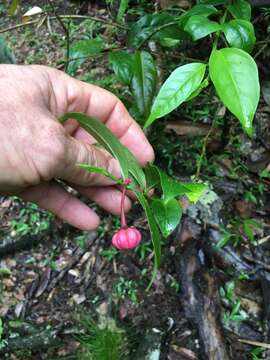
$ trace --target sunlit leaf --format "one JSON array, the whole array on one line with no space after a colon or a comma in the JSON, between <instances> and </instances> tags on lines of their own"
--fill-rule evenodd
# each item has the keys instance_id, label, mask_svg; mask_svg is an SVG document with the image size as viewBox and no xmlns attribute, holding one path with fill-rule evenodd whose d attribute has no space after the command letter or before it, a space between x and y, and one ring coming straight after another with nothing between
<instances>
[{"instance_id":1,"label":"sunlit leaf","mask_svg":"<svg viewBox=\"0 0 270 360\"><path fill-rule=\"evenodd\" d=\"M242 50L235 48L224 48L224 49L213 51L210 58L209 65L209 70L211 79L221 100L224 104L239 120L242 126L248 135L251 136L253 128L252 124L259 100L260 90L257 65L251 56Z\"/></svg>"},{"instance_id":2,"label":"sunlit leaf","mask_svg":"<svg viewBox=\"0 0 270 360\"><path fill-rule=\"evenodd\" d=\"M205 73L206 65L201 63L191 63L179 67L175 70L172 73L162 86L156 98L152 107L150 115L146 123L145 122L145 127L149 126L158 118L162 117L166 115L175 109L185 101L186 101L193 92L199 88L203 79Z\"/></svg>"},{"instance_id":3,"label":"sunlit leaf","mask_svg":"<svg viewBox=\"0 0 270 360\"><path fill-rule=\"evenodd\" d=\"M96 139L98 143L104 147L107 151L111 153L113 157L117 159L119 162L123 178L134 177L137 182L144 191L146 185L145 180L145 175L138 162L134 155L124 146L123 146L109 128L106 127L103 123L98 120L94 118L81 113L71 112L63 115L59 120L62 123L68 119L74 119L78 121L80 125ZM136 189L136 184L132 183Z\"/></svg>"}]
</instances>

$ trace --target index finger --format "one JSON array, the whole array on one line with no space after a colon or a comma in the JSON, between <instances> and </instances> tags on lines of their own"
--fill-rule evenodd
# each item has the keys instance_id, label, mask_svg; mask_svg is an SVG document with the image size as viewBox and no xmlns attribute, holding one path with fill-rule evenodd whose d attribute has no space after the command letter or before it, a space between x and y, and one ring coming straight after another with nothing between
<instances>
[{"instance_id":1,"label":"index finger","mask_svg":"<svg viewBox=\"0 0 270 360\"><path fill-rule=\"evenodd\" d=\"M56 116L60 116L65 112L83 112L100 120L119 138L120 142L128 148L137 158L142 165L154 160L154 154L153 150L141 128L129 114L122 102L113 94L97 86L86 83L72 78L62 72L58 72L56 79L51 79L55 100L51 110Z\"/></svg>"}]
</instances>

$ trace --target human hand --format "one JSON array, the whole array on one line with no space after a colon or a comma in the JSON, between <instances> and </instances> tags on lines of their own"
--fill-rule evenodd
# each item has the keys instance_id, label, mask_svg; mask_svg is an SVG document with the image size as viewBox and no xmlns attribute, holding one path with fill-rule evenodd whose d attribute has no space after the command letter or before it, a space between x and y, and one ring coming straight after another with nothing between
<instances>
[{"instance_id":1,"label":"human hand","mask_svg":"<svg viewBox=\"0 0 270 360\"><path fill-rule=\"evenodd\" d=\"M63 180L106 210L117 215L120 211L121 194L109 179L97 174L90 174L80 169L76 163L86 163L105 168L116 176L120 176L118 163L110 154L94 146L95 140L81 128L75 120L68 120L63 126L56 119L66 112L83 112L98 119L106 124L119 139L138 159L142 165L154 158L153 150L137 123L132 119L123 105L116 97L107 91L95 86L76 80L57 70L42 66L30 66L0 65L0 194L17 195L25 200L35 202L41 207L55 213L58 217L83 230L95 229L99 224L99 218L97 214L72 194L66 191L56 179ZM131 201L126 197L125 206L126 211L131 207Z\"/></svg>"}]
</instances>

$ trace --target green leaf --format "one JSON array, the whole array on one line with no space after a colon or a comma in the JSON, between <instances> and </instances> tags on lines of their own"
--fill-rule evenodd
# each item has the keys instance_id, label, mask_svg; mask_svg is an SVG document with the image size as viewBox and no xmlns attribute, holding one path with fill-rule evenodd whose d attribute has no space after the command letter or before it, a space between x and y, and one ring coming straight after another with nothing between
<instances>
[{"instance_id":1,"label":"green leaf","mask_svg":"<svg viewBox=\"0 0 270 360\"><path fill-rule=\"evenodd\" d=\"M233 20L229 22L222 25L222 29L228 42L230 46L230 47L234 47L239 48L248 52L251 52L255 44L256 40L253 24L248 21L239 19L235 20Z\"/></svg>"},{"instance_id":2,"label":"green leaf","mask_svg":"<svg viewBox=\"0 0 270 360\"><path fill-rule=\"evenodd\" d=\"M160 176L160 180L161 186L163 193L163 198L166 203L177 196L180 196L185 194L187 195L191 192L183 183L176 180L167 175L166 173L161 170L157 168L159 172Z\"/></svg>"},{"instance_id":3,"label":"green leaf","mask_svg":"<svg viewBox=\"0 0 270 360\"><path fill-rule=\"evenodd\" d=\"M94 165L85 164L81 163L76 165L80 167L80 168L87 171L91 173L95 173L100 174L104 176L109 178L117 183L122 183L122 181L114 176L114 175L109 172L105 169L100 167L92 166Z\"/></svg>"},{"instance_id":4,"label":"green leaf","mask_svg":"<svg viewBox=\"0 0 270 360\"><path fill-rule=\"evenodd\" d=\"M208 17L219 12L218 11L214 6L211 5L207 5L199 4L194 6L189 10L181 15L179 20L179 24L183 30L187 22L191 17L196 16L202 16L207 18Z\"/></svg>"},{"instance_id":5,"label":"green leaf","mask_svg":"<svg viewBox=\"0 0 270 360\"><path fill-rule=\"evenodd\" d=\"M175 70L172 73L162 86L156 98L152 107L150 115L145 125L145 128L149 126L158 118L160 118L166 115L175 109L185 101L186 101L193 92L198 89L203 79L205 73L206 65L201 63L193 63L185 65L179 67Z\"/></svg>"},{"instance_id":6,"label":"green leaf","mask_svg":"<svg viewBox=\"0 0 270 360\"><path fill-rule=\"evenodd\" d=\"M90 57L97 54L101 53L101 52L103 48L103 42L101 39L95 38L97 39L91 39L78 41L75 45L71 46L69 55L70 59L67 70L68 74L73 75L80 66Z\"/></svg>"},{"instance_id":7,"label":"green leaf","mask_svg":"<svg viewBox=\"0 0 270 360\"><path fill-rule=\"evenodd\" d=\"M117 20L118 22L122 21L125 14L128 8L129 2L129 0L121 0L118 11L117 16Z\"/></svg>"},{"instance_id":8,"label":"green leaf","mask_svg":"<svg viewBox=\"0 0 270 360\"><path fill-rule=\"evenodd\" d=\"M15 59L13 52L11 50L7 45L5 40L4 37L0 36L0 64L13 64L16 62Z\"/></svg>"},{"instance_id":9,"label":"green leaf","mask_svg":"<svg viewBox=\"0 0 270 360\"><path fill-rule=\"evenodd\" d=\"M111 131L111 130L98 120L94 118L81 113L71 112L72 113L67 113L58 119L62 123L68 119L74 119L78 121L82 127L96 139L98 143L104 147L115 158L119 161L120 166L123 179L127 179L129 177L134 177L137 182L144 191L146 185L144 173L135 157L126 147L122 145L116 137ZM135 189L137 188L136 184L132 180L132 188Z\"/></svg>"},{"instance_id":10,"label":"green leaf","mask_svg":"<svg viewBox=\"0 0 270 360\"><path fill-rule=\"evenodd\" d=\"M137 198L144 210L146 214L148 222L151 235L151 237L154 249L155 259L155 263L154 270L153 272L151 281L147 289L149 289L151 286L155 278L157 271L157 270L160 266L161 252L161 240L159 230L155 220L154 216L150 207L146 199L141 192L135 191Z\"/></svg>"},{"instance_id":11,"label":"green leaf","mask_svg":"<svg viewBox=\"0 0 270 360\"><path fill-rule=\"evenodd\" d=\"M251 17L251 6L249 2L245 0L234 0L233 4L229 5L228 8L229 12L231 13L233 17L237 19L241 19L250 21Z\"/></svg>"},{"instance_id":12,"label":"green leaf","mask_svg":"<svg viewBox=\"0 0 270 360\"><path fill-rule=\"evenodd\" d=\"M141 115L146 119L149 115L151 107L156 90L157 86L157 71L155 63L153 57L148 53L144 51L135 53L134 66L134 74L131 83L131 89L136 102L137 107Z\"/></svg>"},{"instance_id":13,"label":"green leaf","mask_svg":"<svg viewBox=\"0 0 270 360\"><path fill-rule=\"evenodd\" d=\"M206 187L204 184L196 183L184 183L180 183L188 190L185 195L189 198L190 201L196 203L203 195L205 193Z\"/></svg>"},{"instance_id":14,"label":"green leaf","mask_svg":"<svg viewBox=\"0 0 270 360\"><path fill-rule=\"evenodd\" d=\"M115 73L117 77L122 83L126 85L130 85L134 70L134 55L129 53L125 51L118 51L116 52L112 52L109 56L109 60Z\"/></svg>"},{"instance_id":15,"label":"green leaf","mask_svg":"<svg viewBox=\"0 0 270 360\"><path fill-rule=\"evenodd\" d=\"M257 65L251 56L242 50L234 48L224 48L226 49L216 50L212 52L209 62L209 70L211 79L221 100L224 104L239 120L242 126L248 135L251 136L253 128L252 127L253 118L256 111L259 100L260 90Z\"/></svg>"},{"instance_id":16,"label":"green leaf","mask_svg":"<svg viewBox=\"0 0 270 360\"><path fill-rule=\"evenodd\" d=\"M12 0L11 4L9 8L8 13L10 16L14 16L18 7L20 3L20 0Z\"/></svg>"},{"instance_id":17,"label":"green leaf","mask_svg":"<svg viewBox=\"0 0 270 360\"><path fill-rule=\"evenodd\" d=\"M182 213L182 209L179 203L176 199L172 199L167 202L163 201L159 199L154 199L151 205L154 215L161 231L164 237L167 238L175 229L179 223L181 219Z\"/></svg>"},{"instance_id":18,"label":"green leaf","mask_svg":"<svg viewBox=\"0 0 270 360\"><path fill-rule=\"evenodd\" d=\"M207 78L209 77L205 78L199 87L191 94L187 100L188 101L192 100L193 99L198 96L203 89L207 87L208 87L209 83L209 78Z\"/></svg>"},{"instance_id":19,"label":"green leaf","mask_svg":"<svg viewBox=\"0 0 270 360\"><path fill-rule=\"evenodd\" d=\"M155 166L151 164L148 164L145 168L144 170L146 179L146 188L147 188L146 192L150 191L152 189L157 189L160 185L160 175L158 167Z\"/></svg>"},{"instance_id":20,"label":"green leaf","mask_svg":"<svg viewBox=\"0 0 270 360\"><path fill-rule=\"evenodd\" d=\"M177 18L176 18L165 12L159 12L161 13L150 14L144 15L141 19L131 26L131 28L128 34L128 47L139 48L146 41L152 39L159 41L165 38L169 38L178 40L183 38L183 33L179 27L177 23Z\"/></svg>"},{"instance_id":21,"label":"green leaf","mask_svg":"<svg viewBox=\"0 0 270 360\"><path fill-rule=\"evenodd\" d=\"M211 5L215 6L220 5L227 3L227 1L225 0L198 0L197 2L198 4Z\"/></svg>"},{"instance_id":22,"label":"green leaf","mask_svg":"<svg viewBox=\"0 0 270 360\"><path fill-rule=\"evenodd\" d=\"M195 16L190 17L187 22L184 28L185 31L189 33L192 37L193 40L195 41L204 37L212 33L220 30L221 28L220 24L216 23L218 22L211 21L206 17L198 15L193 15Z\"/></svg>"}]
</instances>

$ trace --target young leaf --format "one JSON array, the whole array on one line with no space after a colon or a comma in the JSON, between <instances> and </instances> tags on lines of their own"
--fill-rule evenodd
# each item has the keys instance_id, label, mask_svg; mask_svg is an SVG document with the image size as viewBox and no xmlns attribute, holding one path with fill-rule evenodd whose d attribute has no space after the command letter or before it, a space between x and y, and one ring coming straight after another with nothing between
<instances>
[{"instance_id":1,"label":"young leaf","mask_svg":"<svg viewBox=\"0 0 270 360\"><path fill-rule=\"evenodd\" d=\"M131 89L135 99L137 107L141 115L146 119L149 115L151 107L156 90L157 84L157 71L155 63L153 57L148 53L144 51L135 53L134 66L134 72L131 84Z\"/></svg>"},{"instance_id":2,"label":"young leaf","mask_svg":"<svg viewBox=\"0 0 270 360\"><path fill-rule=\"evenodd\" d=\"M187 11L181 15L179 20L179 24L183 30L187 22L191 17L196 16L202 16L207 18L208 17L211 15L219 13L218 12L218 11L214 6L210 5L199 4L194 6L188 11Z\"/></svg>"},{"instance_id":3,"label":"young leaf","mask_svg":"<svg viewBox=\"0 0 270 360\"><path fill-rule=\"evenodd\" d=\"M122 83L126 85L130 85L134 70L134 55L124 51L119 51L115 52L112 52L109 56L109 60L115 73L117 77Z\"/></svg>"},{"instance_id":4,"label":"young leaf","mask_svg":"<svg viewBox=\"0 0 270 360\"><path fill-rule=\"evenodd\" d=\"M204 184L198 183L184 183L180 183L188 190L185 195L188 197L191 202L195 203L201 198L204 193L206 189L206 187Z\"/></svg>"},{"instance_id":5,"label":"young leaf","mask_svg":"<svg viewBox=\"0 0 270 360\"><path fill-rule=\"evenodd\" d=\"M101 39L95 38L97 39L91 39L78 41L75 45L71 46L70 51L70 59L67 70L68 74L73 75L74 75L75 72L79 67L81 65L91 56L99 54L102 51L103 47L103 42Z\"/></svg>"},{"instance_id":6,"label":"young leaf","mask_svg":"<svg viewBox=\"0 0 270 360\"><path fill-rule=\"evenodd\" d=\"M80 163L82 164L77 164L80 168L87 171L91 173L95 173L100 174L104 176L109 178L117 183L122 183L122 181L114 176L109 172L106 169L94 166L87 164L86 164Z\"/></svg>"},{"instance_id":7,"label":"young leaf","mask_svg":"<svg viewBox=\"0 0 270 360\"><path fill-rule=\"evenodd\" d=\"M154 199L151 205L154 215L161 231L164 237L167 238L175 229L179 223L181 219L182 213L182 209L179 203L176 199L172 199L167 202L163 201L159 199Z\"/></svg>"},{"instance_id":8,"label":"young leaf","mask_svg":"<svg viewBox=\"0 0 270 360\"><path fill-rule=\"evenodd\" d=\"M150 207L147 201L141 192L135 191L137 198L144 210L146 214L149 226L154 249L155 257L155 269L159 268L160 264L161 252L161 242L159 230L155 220L154 216ZM153 276L152 281L155 275L155 270Z\"/></svg>"},{"instance_id":9,"label":"young leaf","mask_svg":"<svg viewBox=\"0 0 270 360\"><path fill-rule=\"evenodd\" d=\"M189 33L192 37L193 41L195 41L204 37L212 33L220 30L221 28L220 24L214 21L211 21L206 17L198 15L193 15L195 16L190 17L187 22L184 28L185 31Z\"/></svg>"},{"instance_id":10,"label":"young leaf","mask_svg":"<svg viewBox=\"0 0 270 360\"><path fill-rule=\"evenodd\" d=\"M156 167L158 169L160 176L160 180L161 186L163 193L163 198L165 202L167 202L176 197L179 196L186 194L188 197L188 195L191 191L182 183L175 180L169 176L164 172Z\"/></svg>"},{"instance_id":11,"label":"young leaf","mask_svg":"<svg viewBox=\"0 0 270 360\"><path fill-rule=\"evenodd\" d=\"M193 63L185 65L179 67L175 70L172 73L162 86L156 98L152 107L150 115L148 119L145 124L145 128L149 126L158 118L162 117L166 115L178 107L182 103L187 100L192 93L199 87L203 79L205 73L206 65L201 63Z\"/></svg>"},{"instance_id":12,"label":"young leaf","mask_svg":"<svg viewBox=\"0 0 270 360\"><path fill-rule=\"evenodd\" d=\"M234 18L239 19L247 20L250 21L251 17L251 6L249 2L250 1L242 0L234 0L234 1L230 6L229 4L228 9Z\"/></svg>"},{"instance_id":13,"label":"young leaf","mask_svg":"<svg viewBox=\"0 0 270 360\"><path fill-rule=\"evenodd\" d=\"M238 19L236 20L232 20L229 22L222 25L222 29L228 42L230 47L234 47L239 48L245 51L250 53L255 45L256 39L255 35L254 28L251 22L244 20Z\"/></svg>"},{"instance_id":14,"label":"young leaf","mask_svg":"<svg viewBox=\"0 0 270 360\"><path fill-rule=\"evenodd\" d=\"M256 111L259 100L260 92L260 88L258 76L258 71L256 63L250 55L242 50L235 48L226 48L213 51L210 57L209 64L209 70L211 79L221 100L224 104L239 120L246 133L250 136L252 135L252 124L254 115Z\"/></svg>"},{"instance_id":15,"label":"young leaf","mask_svg":"<svg viewBox=\"0 0 270 360\"><path fill-rule=\"evenodd\" d=\"M145 181L145 177L144 173L135 157L127 148L123 146L111 131L111 130L98 120L92 117L90 117L82 113L70 112L72 113L67 113L58 119L62 123L68 119L74 119L78 121L82 127L94 137L100 145L101 145L116 158L119 162L123 178L134 177L137 182L144 191L146 185ZM132 183L133 188L136 188L136 184Z\"/></svg>"}]
</instances>

